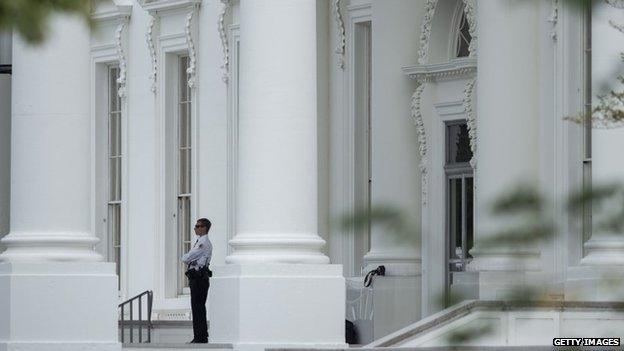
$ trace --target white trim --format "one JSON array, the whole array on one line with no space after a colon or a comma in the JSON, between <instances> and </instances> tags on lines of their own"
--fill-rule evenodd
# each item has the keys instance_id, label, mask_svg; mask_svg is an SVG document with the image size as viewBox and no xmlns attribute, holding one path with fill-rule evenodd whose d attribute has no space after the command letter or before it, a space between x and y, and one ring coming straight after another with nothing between
<instances>
[{"instance_id":1,"label":"white trim","mask_svg":"<svg viewBox=\"0 0 624 351\"><path fill-rule=\"evenodd\" d=\"M459 78L476 76L477 66L477 58L469 57L451 59L447 62L421 65L416 65L406 66L402 68L403 72L411 78L423 83L428 82L434 82L448 80L454 80Z\"/></svg>"},{"instance_id":2,"label":"white trim","mask_svg":"<svg viewBox=\"0 0 624 351\"><path fill-rule=\"evenodd\" d=\"M166 158L170 151L167 147L167 119L172 112L176 116L178 112L176 99L177 93L177 80L173 88L168 86L171 79L175 79L177 74L177 64L169 65L173 58L189 52L185 32L181 31L178 35L171 35L163 36L158 39L159 54L158 59L162 63L158 83L156 121L157 119L156 144L157 155L156 160L157 187L156 216L159 220L155 223L156 250L155 256L158 267L155 271L155 309L161 309L165 307L188 308L188 297L177 295L177 264L179 260L177 256L177 246L170 245L172 240L178 240L165 233L172 231L171 215L170 211L175 207L170 192L172 186L168 183L170 179L175 179L175 170L168 169ZM198 169L197 164L198 160L197 143L198 138L197 123L198 110L197 93L197 87L191 90L192 95L191 112L192 143L191 154L192 159L191 170L192 174L191 193L196 197L198 193ZM191 218L196 218L198 203L196 198L191 199ZM167 265L175 265L175 270ZM169 173L174 172L174 177ZM168 92L173 89L173 93Z\"/></svg>"},{"instance_id":3,"label":"white trim","mask_svg":"<svg viewBox=\"0 0 624 351\"><path fill-rule=\"evenodd\" d=\"M108 107L108 97L109 91L107 81L104 90L104 94L100 94L102 81L102 70L107 69L103 77L108 77L107 67L112 64L119 64L119 57L116 45L112 44L95 46L91 48L91 73L90 112L91 126L90 130L91 156L90 166L91 170L91 228L93 233L99 233L98 226L102 225L97 216L102 214L96 209L101 205L97 202L103 199L98 194L101 190L101 183L97 178L97 163L100 157L100 147L97 142L99 131L97 127L98 118L104 118L98 108L98 102L100 98L105 99L104 103ZM121 204L120 263L121 267L120 272L121 276L119 289L121 298L125 299L128 293L129 280L128 263L129 252L128 237L129 228L128 213L128 196L129 152L128 133L129 123L127 98L123 98L121 107L122 131L122 170L121 175L122 191ZM102 253L106 260L110 260L110 238L106 230L102 236Z\"/></svg>"},{"instance_id":4,"label":"white trim","mask_svg":"<svg viewBox=\"0 0 624 351\"><path fill-rule=\"evenodd\" d=\"M227 146L227 213L227 256L232 254L233 250L229 243L236 235L237 206L238 151L238 123L239 77L238 63L240 36L240 29L238 24L228 26L230 44L229 47L230 60L229 73L229 78L227 122L228 139Z\"/></svg>"},{"instance_id":5,"label":"white trim","mask_svg":"<svg viewBox=\"0 0 624 351\"><path fill-rule=\"evenodd\" d=\"M343 118L342 152L343 156L342 201L343 206L341 206L344 215L354 214L356 208L355 189L354 179L355 175L355 125L355 96L354 77L355 57L354 53L355 45L354 35L355 31L355 26L361 23L372 22L372 5L370 3L354 6L348 6L347 19L347 58L348 64L343 77L345 89L347 93L347 97L346 102L343 107L346 118ZM358 268L354 267L355 259L355 233L353 227L342 233L342 262L346 276L354 276L360 273Z\"/></svg>"}]
</instances>

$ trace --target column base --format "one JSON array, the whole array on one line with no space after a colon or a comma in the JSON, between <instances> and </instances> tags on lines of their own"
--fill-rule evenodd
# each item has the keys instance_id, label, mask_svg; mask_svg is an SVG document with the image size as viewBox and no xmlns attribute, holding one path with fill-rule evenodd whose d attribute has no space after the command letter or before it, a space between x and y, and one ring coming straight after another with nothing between
<instances>
[{"instance_id":1,"label":"column base","mask_svg":"<svg viewBox=\"0 0 624 351\"><path fill-rule=\"evenodd\" d=\"M620 266L580 266L578 267L572 267L568 270L567 277L565 284L565 300L570 301L624 301L624 267Z\"/></svg>"},{"instance_id":2,"label":"column base","mask_svg":"<svg viewBox=\"0 0 624 351\"><path fill-rule=\"evenodd\" d=\"M624 265L624 241L621 235L599 236L597 235L589 240L584 244L587 253L580 263L584 266L605 266Z\"/></svg>"},{"instance_id":3,"label":"column base","mask_svg":"<svg viewBox=\"0 0 624 351\"><path fill-rule=\"evenodd\" d=\"M421 259L416 252L406 251L371 251L364 256L365 267L364 274L376 268L381 265L385 266L387 276L420 276L422 272L422 264Z\"/></svg>"},{"instance_id":4,"label":"column base","mask_svg":"<svg viewBox=\"0 0 624 351\"><path fill-rule=\"evenodd\" d=\"M42 263L20 262L2 262L0 266L0 340L0 351L19 350L65 351L82 350L120 350L121 346L118 342L117 321L117 279L114 263L92 262L58 262Z\"/></svg>"},{"instance_id":5,"label":"column base","mask_svg":"<svg viewBox=\"0 0 624 351\"><path fill-rule=\"evenodd\" d=\"M478 287L479 299L484 300L545 300L550 299L554 292L550 274L543 272L511 271L483 271L478 273Z\"/></svg>"},{"instance_id":6,"label":"column base","mask_svg":"<svg viewBox=\"0 0 624 351\"><path fill-rule=\"evenodd\" d=\"M36 343L22 342L4 342L0 341L0 351L40 351L38 350L47 351L82 351L86 350L93 351L118 351L122 349L119 343L77 343L61 342L57 343L47 342Z\"/></svg>"},{"instance_id":7,"label":"column base","mask_svg":"<svg viewBox=\"0 0 624 351\"><path fill-rule=\"evenodd\" d=\"M342 275L342 265L308 264L260 264L214 266L209 293L210 317L210 342L215 343L232 343L235 350L259 351L268 348L346 348L345 337L345 281Z\"/></svg>"},{"instance_id":8,"label":"column base","mask_svg":"<svg viewBox=\"0 0 624 351\"><path fill-rule=\"evenodd\" d=\"M421 318L421 295L422 293L420 276L383 276L374 278L373 286L373 340L368 341L371 342L398 330L417 321Z\"/></svg>"}]
</instances>

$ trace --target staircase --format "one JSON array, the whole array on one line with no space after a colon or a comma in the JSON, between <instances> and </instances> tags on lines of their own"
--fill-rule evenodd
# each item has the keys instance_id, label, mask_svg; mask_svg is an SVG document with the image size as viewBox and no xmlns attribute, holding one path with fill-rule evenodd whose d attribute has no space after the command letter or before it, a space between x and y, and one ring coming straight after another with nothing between
<instances>
[{"instance_id":1,"label":"staircase","mask_svg":"<svg viewBox=\"0 0 624 351\"><path fill-rule=\"evenodd\" d=\"M394 349L421 349L426 350L449 349L467 350L480 349L551 349L554 337L617 337L624 338L624 302L548 301L495 301L471 300L460 303L424 319L367 345L363 349L389 348Z\"/></svg>"},{"instance_id":2,"label":"staircase","mask_svg":"<svg viewBox=\"0 0 624 351\"><path fill-rule=\"evenodd\" d=\"M122 344L123 351L174 351L192 349L197 349L219 351L232 351L232 344L215 344L211 343L205 344L187 344L183 343L179 344L167 343L153 343L149 344L143 343L145 344Z\"/></svg>"}]
</instances>

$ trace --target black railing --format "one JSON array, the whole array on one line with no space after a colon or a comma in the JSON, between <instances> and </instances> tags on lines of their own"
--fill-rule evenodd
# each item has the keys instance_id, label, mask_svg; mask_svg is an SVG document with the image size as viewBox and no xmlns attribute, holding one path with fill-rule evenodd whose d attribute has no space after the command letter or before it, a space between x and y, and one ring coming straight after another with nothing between
<instances>
[{"instance_id":1,"label":"black railing","mask_svg":"<svg viewBox=\"0 0 624 351\"><path fill-rule=\"evenodd\" d=\"M118 305L120 312L120 318L119 323L121 344L125 342L125 337L126 329L129 329L129 343L134 343L135 326L138 331L138 343L150 343L151 341L152 320L151 320L153 297L153 291L148 290ZM134 306L135 302L138 302L138 319L134 319ZM146 297L146 319L143 318L143 297ZM145 342L143 340L143 331L145 327L147 333ZM126 311L130 312L127 321L126 319Z\"/></svg>"}]
</instances>

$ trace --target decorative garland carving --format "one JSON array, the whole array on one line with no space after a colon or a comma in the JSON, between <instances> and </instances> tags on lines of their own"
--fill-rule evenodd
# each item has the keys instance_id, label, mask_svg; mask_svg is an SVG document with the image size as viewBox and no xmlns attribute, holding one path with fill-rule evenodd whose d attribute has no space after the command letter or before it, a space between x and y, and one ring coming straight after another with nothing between
<instances>
[{"instance_id":1,"label":"decorative garland carving","mask_svg":"<svg viewBox=\"0 0 624 351\"><path fill-rule=\"evenodd\" d=\"M465 85L464 94L463 104L465 113L467 117L467 126L469 134L471 150L474 155L470 161L471 166L476 169L477 136L477 128L476 117L474 113L473 106L473 95L474 87L476 82L476 78Z\"/></svg>"},{"instance_id":2,"label":"decorative garland carving","mask_svg":"<svg viewBox=\"0 0 624 351\"><path fill-rule=\"evenodd\" d=\"M411 116L413 121L416 126L419 145L420 164L419 165L422 175L421 179L422 193L422 202L425 206L427 202L427 170L426 166L427 162L427 150L426 133L421 108L421 100L425 85L424 82L419 82L411 99Z\"/></svg>"},{"instance_id":3,"label":"decorative garland carving","mask_svg":"<svg viewBox=\"0 0 624 351\"><path fill-rule=\"evenodd\" d=\"M551 24L551 27L550 36L554 42L557 40L557 26L559 14L559 5L558 0L551 0L551 12L549 17L547 21Z\"/></svg>"},{"instance_id":4,"label":"decorative garland carving","mask_svg":"<svg viewBox=\"0 0 624 351\"><path fill-rule=\"evenodd\" d=\"M429 44L431 32L431 28L432 22L435 12L435 10L438 0L427 0L425 7L425 16L423 22L421 26L420 45L418 53L418 64L425 64L428 62Z\"/></svg>"},{"instance_id":5,"label":"decorative garland carving","mask_svg":"<svg viewBox=\"0 0 624 351\"><path fill-rule=\"evenodd\" d=\"M471 38L469 46L469 57L475 57L477 53L477 27L476 8L476 4L475 0L464 0L466 17L469 27L469 31Z\"/></svg>"},{"instance_id":6,"label":"decorative garland carving","mask_svg":"<svg viewBox=\"0 0 624 351\"><path fill-rule=\"evenodd\" d=\"M146 34L146 40L151 61L151 72L149 78L152 82L151 86L151 90L154 94L157 90L157 75L158 67L157 56L155 47L154 42L154 28L156 20L154 16L150 16L150 17Z\"/></svg>"},{"instance_id":7,"label":"decorative garland carving","mask_svg":"<svg viewBox=\"0 0 624 351\"><path fill-rule=\"evenodd\" d=\"M223 6L219 16L218 23L218 29L221 42L222 46L223 56L223 63L221 67L224 72L223 73L222 80L226 83L228 83L230 74L229 69L229 45L227 35L225 28L225 18L231 6L231 0L221 0Z\"/></svg>"},{"instance_id":8,"label":"decorative garland carving","mask_svg":"<svg viewBox=\"0 0 624 351\"><path fill-rule=\"evenodd\" d=\"M192 10L187 14L186 19L185 27L186 39L188 47L189 59L189 65L187 69L188 79L188 84L191 89L196 88L196 53L192 35L192 20L198 6L194 6Z\"/></svg>"},{"instance_id":9,"label":"decorative garland carving","mask_svg":"<svg viewBox=\"0 0 624 351\"><path fill-rule=\"evenodd\" d=\"M615 8L622 9L624 9L624 0L606 0L606 3Z\"/></svg>"},{"instance_id":10,"label":"decorative garland carving","mask_svg":"<svg viewBox=\"0 0 624 351\"><path fill-rule=\"evenodd\" d=\"M338 44L334 52L338 55L338 63L340 68L344 70L345 62L344 55L345 53L346 39L344 23L342 17L340 4L341 0L333 0L333 12L335 21L337 25L338 33Z\"/></svg>"},{"instance_id":11,"label":"decorative garland carving","mask_svg":"<svg viewBox=\"0 0 624 351\"><path fill-rule=\"evenodd\" d=\"M124 27L125 29L127 19L123 19L116 29L116 33L115 37L116 48L118 56L119 64L119 75L116 81L119 85L118 92L118 96L123 99L127 97L126 90L127 63L126 59L123 46L123 38L122 38Z\"/></svg>"}]
</instances>

